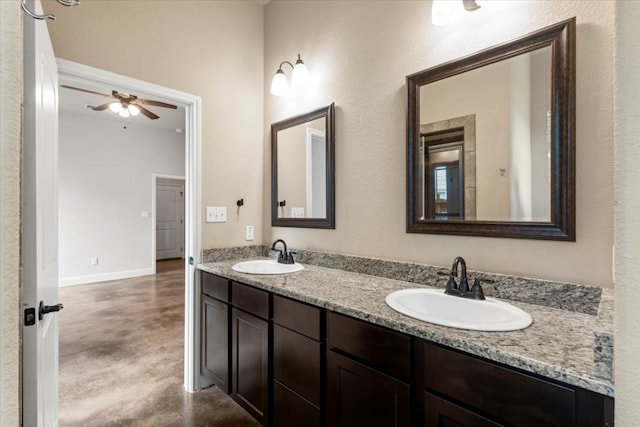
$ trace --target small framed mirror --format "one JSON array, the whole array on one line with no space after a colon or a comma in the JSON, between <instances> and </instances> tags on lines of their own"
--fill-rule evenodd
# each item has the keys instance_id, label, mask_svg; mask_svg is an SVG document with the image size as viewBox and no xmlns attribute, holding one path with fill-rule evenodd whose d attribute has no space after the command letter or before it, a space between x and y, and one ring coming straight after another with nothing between
<instances>
[{"instance_id":1,"label":"small framed mirror","mask_svg":"<svg viewBox=\"0 0 640 427\"><path fill-rule=\"evenodd\" d=\"M335 152L334 103L328 106L272 124L271 129L272 219L272 226L335 229Z\"/></svg>"},{"instance_id":2,"label":"small framed mirror","mask_svg":"<svg viewBox=\"0 0 640 427\"><path fill-rule=\"evenodd\" d=\"M575 241L575 17L504 44L408 76L407 183L407 233L448 234Z\"/></svg>"}]
</instances>

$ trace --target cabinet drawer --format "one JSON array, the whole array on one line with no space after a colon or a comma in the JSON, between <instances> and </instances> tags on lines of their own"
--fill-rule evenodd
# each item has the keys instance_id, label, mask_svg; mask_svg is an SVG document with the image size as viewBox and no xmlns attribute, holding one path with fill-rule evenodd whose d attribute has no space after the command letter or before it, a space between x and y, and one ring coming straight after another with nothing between
<instances>
[{"instance_id":1,"label":"cabinet drawer","mask_svg":"<svg viewBox=\"0 0 640 427\"><path fill-rule=\"evenodd\" d=\"M228 302L230 294L229 289L230 287L229 280L206 272L201 272L201 283L202 293L223 301Z\"/></svg>"},{"instance_id":2,"label":"cabinet drawer","mask_svg":"<svg viewBox=\"0 0 640 427\"><path fill-rule=\"evenodd\" d=\"M423 342L425 346L425 387L439 392L473 407L507 424L515 425L568 426L575 426L575 393L573 389L556 384L451 350Z\"/></svg>"},{"instance_id":3,"label":"cabinet drawer","mask_svg":"<svg viewBox=\"0 0 640 427\"><path fill-rule=\"evenodd\" d=\"M317 406L321 405L321 368L322 344L309 338L278 325L273 324L273 360L274 378Z\"/></svg>"},{"instance_id":4,"label":"cabinet drawer","mask_svg":"<svg viewBox=\"0 0 640 427\"><path fill-rule=\"evenodd\" d=\"M329 347L349 354L365 362L369 365L380 370L405 379L409 378L411 373L410 364L411 340L409 336L375 325L330 312L327 315L327 330Z\"/></svg>"},{"instance_id":5,"label":"cabinet drawer","mask_svg":"<svg viewBox=\"0 0 640 427\"><path fill-rule=\"evenodd\" d=\"M320 409L277 381L274 381L274 406L273 423L274 427L289 427L293 426L320 427L321 423L321 414Z\"/></svg>"},{"instance_id":6,"label":"cabinet drawer","mask_svg":"<svg viewBox=\"0 0 640 427\"><path fill-rule=\"evenodd\" d=\"M269 319L269 294L266 292L252 287L235 282L232 282L232 304L234 306L264 319Z\"/></svg>"},{"instance_id":7,"label":"cabinet drawer","mask_svg":"<svg viewBox=\"0 0 640 427\"><path fill-rule=\"evenodd\" d=\"M322 339L321 328L321 309L317 307L311 306L300 302L276 295L273 295L273 321L278 324L318 341Z\"/></svg>"}]
</instances>

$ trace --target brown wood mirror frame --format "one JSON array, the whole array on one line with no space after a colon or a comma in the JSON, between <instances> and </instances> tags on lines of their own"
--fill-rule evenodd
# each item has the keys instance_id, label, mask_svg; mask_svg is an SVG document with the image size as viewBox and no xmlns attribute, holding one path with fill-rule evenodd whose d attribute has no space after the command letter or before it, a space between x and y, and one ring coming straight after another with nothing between
<instances>
[{"instance_id":1,"label":"brown wood mirror frame","mask_svg":"<svg viewBox=\"0 0 640 427\"><path fill-rule=\"evenodd\" d=\"M310 228L335 229L335 126L334 122L335 110L334 102L333 104L308 113L286 119L271 125L271 198L272 226ZM325 216L311 215L308 208L306 217L296 217L281 215L285 208L291 209L291 203L279 193L279 187L283 187L283 183L279 184L279 170L284 169L284 165L279 165L279 133L282 140L283 132L298 126L304 126L324 117L324 125L322 131L324 138L323 160L325 164L324 171L324 178L320 184L324 189L325 194L320 203L325 213ZM280 179L300 180L306 178L298 176L286 177L280 176ZM296 140L294 144L301 143L305 142Z\"/></svg>"},{"instance_id":2,"label":"brown wood mirror frame","mask_svg":"<svg viewBox=\"0 0 640 427\"><path fill-rule=\"evenodd\" d=\"M407 233L441 234L575 241L575 35L576 21L572 18L509 42L486 49L474 54L407 76L408 108L407 125ZM549 162L550 221L506 221L449 219L443 220L425 218L425 203L423 196L424 184L421 173L424 169L423 158L420 152L421 139L420 88L425 85L537 50L547 47L551 49ZM478 145L482 144L482 140L478 138Z\"/></svg>"}]
</instances>

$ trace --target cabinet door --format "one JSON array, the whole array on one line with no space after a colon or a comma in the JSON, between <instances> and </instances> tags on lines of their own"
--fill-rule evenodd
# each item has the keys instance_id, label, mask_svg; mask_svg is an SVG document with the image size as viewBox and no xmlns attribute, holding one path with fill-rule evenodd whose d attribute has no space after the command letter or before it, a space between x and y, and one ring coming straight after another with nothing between
<instances>
[{"instance_id":1,"label":"cabinet door","mask_svg":"<svg viewBox=\"0 0 640 427\"><path fill-rule=\"evenodd\" d=\"M274 403L273 414L273 427L292 427L296 426L313 427L320 427L322 424L322 415L320 409L278 381L274 379L273 398Z\"/></svg>"},{"instance_id":2,"label":"cabinet door","mask_svg":"<svg viewBox=\"0 0 640 427\"><path fill-rule=\"evenodd\" d=\"M497 424L492 421L452 403L442 399L429 393L425 393L425 411L424 426L433 427L500 427L500 424Z\"/></svg>"},{"instance_id":3,"label":"cabinet door","mask_svg":"<svg viewBox=\"0 0 640 427\"><path fill-rule=\"evenodd\" d=\"M321 406L321 374L322 344L278 325L274 324L273 329L273 370L274 378L312 403L317 406Z\"/></svg>"},{"instance_id":4,"label":"cabinet door","mask_svg":"<svg viewBox=\"0 0 640 427\"><path fill-rule=\"evenodd\" d=\"M335 427L370 426L384 427L389 426L395 427L410 426L410 386L402 382L332 351L328 351L327 366L328 383L327 392L328 414L328 425Z\"/></svg>"},{"instance_id":5,"label":"cabinet door","mask_svg":"<svg viewBox=\"0 0 640 427\"><path fill-rule=\"evenodd\" d=\"M230 360L229 347L229 309L227 304L204 295L202 295L202 336L201 373L213 383L226 393L230 393L229 380L229 364Z\"/></svg>"},{"instance_id":6,"label":"cabinet door","mask_svg":"<svg viewBox=\"0 0 640 427\"><path fill-rule=\"evenodd\" d=\"M233 392L231 397L264 426L268 423L268 368L269 364L268 349L268 325L266 321L233 307L232 312L232 365L233 375L232 386Z\"/></svg>"}]
</instances>

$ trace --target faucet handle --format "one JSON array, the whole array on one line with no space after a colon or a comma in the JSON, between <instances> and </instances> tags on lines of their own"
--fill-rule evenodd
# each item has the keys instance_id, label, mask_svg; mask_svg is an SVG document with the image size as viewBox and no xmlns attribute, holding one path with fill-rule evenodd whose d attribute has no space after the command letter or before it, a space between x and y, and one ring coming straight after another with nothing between
<instances>
[{"instance_id":1,"label":"faucet handle","mask_svg":"<svg viewBox=\"0 0 640 427\"><path fill-rule=\"evenodd\" d=\"M480 279L476 277L474 280L473 286L471 288L471 292L473 295L473 299L480 300L485 300L485 298L483 290L480 284L480 281L485 279ZM488 281L495 282L492 280L486 280Z\"/></svg>"},{"instance_id":2,"label":"faucet handle","mask_svg":"<svg viewBox=\"0 0 640 427\"><path fill-rule=\"evenodd\" d=\"M295 262L293 255L299 253L295 251L288 251L288 253L289 254L285 255L286 259L286 263L290 264L294 264Z\"/></svg>"},{"instance_id":3,"label":"faucet handle","mask_svg":"<svg viewBox=\"0 0 640 427\"><path fill-rule=\"evenodd\" d=\"M448 276L449 278L446 286L445 293L450 294L452 293L457 294L458 290L458 286L455 279L457 275L452 273L438 272L435 274L442 276Z\"/></svg>"}]
</instances>

